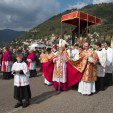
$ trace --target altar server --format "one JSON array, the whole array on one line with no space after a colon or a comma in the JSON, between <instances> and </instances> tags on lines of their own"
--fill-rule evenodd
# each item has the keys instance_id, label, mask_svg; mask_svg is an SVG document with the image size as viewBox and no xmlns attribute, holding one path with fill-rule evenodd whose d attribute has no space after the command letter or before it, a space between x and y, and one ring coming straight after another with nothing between
<instances>
[{"instance_id":1,"label":"altar server","mask_svg":"<svg viewBox=\"0 0 113 113\"><path fill-rule=\"evenodd\" d=\"M30 103L29 102L30 97L31 99L31 94L29 82L29 76L30 76L28 67L26 63L21 59L23 59L23 55L21 54L17 54L16 56L17 62L14 63L12 67L12 72L14 76L14 98L19 101L17 103L15 106L15 108L22 106L23 108L27 107Z\"/></svg>"},{"instance_id":2,"label":"altar server","mask_svg":"<svg viewBox=\"0 0 113 113\"><path fill-rule=\"evenodd\" d=\"M113 55L113 49L111 48L110 47L110 43L106 41L105 40L103 51L107 52L106 53L106 58L107 56L106 61L107 59L106 64L105 74L106 72L105 77L105 82L106 86L110 86L113 85L112 71Z\"/></svg>"}]
</instances>

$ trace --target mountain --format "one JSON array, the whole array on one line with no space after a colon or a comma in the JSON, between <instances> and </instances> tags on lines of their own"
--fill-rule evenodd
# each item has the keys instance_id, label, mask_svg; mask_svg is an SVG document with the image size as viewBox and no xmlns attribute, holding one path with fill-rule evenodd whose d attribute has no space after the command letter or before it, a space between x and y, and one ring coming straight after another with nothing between
<instances>
[{"instance_id":1,"label":"mountain","mask_svg":"<svg viewBox=\"0 0 113 113\"><path fill-rule=\"evenodd\" d=\"M0 40L4 42L8 42L19 36L25 32L21 31L16 31L8 29L3 29L5 30L0 30Z\"/></svg>"},{"instance_id":2,"label":"mountain","mask_svg":"<svg viewBox=\"0 0 113 113\"><path fill-rule=\"evenodd\" d=\"M91 32L94 32L96 29L96 32L98 32L102 35L104 36L109 35L113 35L113 3L104 3L100 4L90 5L84 7L81 9L80 10L87 13L91 14L102 19L102 24L100 26L94 27L91 28ZM18 37L18 39L22 39L22 40L30 38L36 39L41 38L46 38L44 37L48 38L52 35L50 34L56 33L54 34L60 35L61 33L61 16L64 14L66 14L77 10L75 9L70 9L72 10L68 10L60 14L56 15L43 23L34 28L29 31ZM65 24L62 24L62 33L65 34L71 34L72 29L76 26L74 26Z\"/></svg>"}]
</instances>

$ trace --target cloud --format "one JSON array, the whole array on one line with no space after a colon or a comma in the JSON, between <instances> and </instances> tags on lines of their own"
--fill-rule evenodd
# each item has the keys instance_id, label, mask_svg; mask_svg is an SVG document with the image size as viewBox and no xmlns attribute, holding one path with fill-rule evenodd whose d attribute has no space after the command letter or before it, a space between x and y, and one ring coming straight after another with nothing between
<instances>
[{"instance_id":1,"label":"cloud","mask_svg":"<svg viewBox=\"0 0 113 113\"><path fill-rule=\"evenodd\" d=\"M93 0L94 5L95 4L104 3L108 3L113 2L113 0Z\"/></svg>"},{"instance_id":2,"label":"cloud","mask_svg":"<svg viewBox=\"0 0 113 113\"><path fill-rule=\"evenodd\" d=\"M87 5L87 4L83 2L80 2L75 5L70 5L69 4L68 9L72 9L75 8L79 9Z\"/></svg>"},{"instance_id":3,"label":"cloud","mask_svg":"<svg viewBox=\"0 0 113 113\"><path fill-rule=\"evenodd\" d=\"M89 3L91 0L82 0L82 1L77 3L74 5L68 5L68 9L72 9L75 8L79 9L89 4ZM113 0L93 0L93 2L91 3L95 4L104 3L108 3L113 2ZM90 1L88 2L86 1ZM83 1L85 2L82 2Z\"/></svg>"},{"instance_id":4,"label":"cloud","mask_svg":"<svg viewBox=\"0 0 113 113\"><path fill-rule=\"evenodd\" d=\"M0 3L0 29L11 28L9 29L22 30L27 30L35 26L36 26L47 19L54 15L58 13L60 8L59 9L60 5L56 0L1 0Z\"/></svg>"},{"instance_id":5,"label":"cloud","mask_svg":"<svg viewBox=\"0 0 113 113\"><path fill-rule=\"evenodd\" d=\"M49 18L54 15L59 13L61 8L63 7L65 7L60 4L63 3L65 4L65 2L61 2L64 0L0 0L0 29L5 29L7 28L17 30L27 30L32 28L36 26ZM86 5L88 4L86 3L80 2L75 5L71 5L69 4L67 9L77 8L81 8ZM94 4L98 3L107 2L113 2L113 0L92 0L95 2L93 2ZM85 0L80 0L83 1L87 1Z\"/></svg>"}]
</instances>

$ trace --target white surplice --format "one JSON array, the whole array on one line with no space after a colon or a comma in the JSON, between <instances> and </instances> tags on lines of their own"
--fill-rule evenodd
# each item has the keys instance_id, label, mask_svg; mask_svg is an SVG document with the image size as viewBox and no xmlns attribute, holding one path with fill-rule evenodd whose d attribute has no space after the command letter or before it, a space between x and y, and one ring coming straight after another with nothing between
<instances>
[{"instance_id":1,"label":"white surplice","mask_svg":"<svg viewBox=\"0 0 113 113\"><path fill-rule=\"evenodd\" d=\"M79 81L78 92L80 93L84 95L84 94L89 95L96 92L95 87L95 82L87 82L81 81L80 83Z\"/></svg>"},{"instance_id":2,"label":"white surplice","mask_svg":"<svg viewBox=\"0 0 113 113\"><path fill-rule=\"evenodd\" d=\"M53 72L53 82L62 82L62 83L66 83L67 82L67 73L66 73L66 68L67 66L66 66L66 59L67 59L66 55L64 54L63 55L60 55L58 56L58 60L56 60L56 58L55 59L53 59L53 62L55 62L54 72ZM57 68L58 71L59 66L60 66L60 68L62 68L62 77L57 77L54 72L55 72L55 68ZM63 62L60 64L60 60L63 60ZM61 66L60 65L61 65Z\"/></svg>"},{"instance_id":3,"label":"white surplice","mask_svg":"<svg viewBox=\"0 0 113 113\"><path fill-rule=\"evenodd\" d=\"M80 50L75 49L73 49L72 52L73 57L80 52L78 51Z\"/></svg>"},{"instance_id":4,"label":"white surplice","mask_svg":"<svg viewBox=\"0 0 113 113\"><path fill-rule=\"evenodd\" d=\"M14 70L18 71L22 70L24 74L15 73L13 74L14 76L14 86L24 86L29 85L29 76L30 76L28 67L26 63L24 62L20 62L22 63L15 62L12 67L12 72Z\"/></svg>"},{"instance_id":5,"label":"white surplice","mask_svg":"<svg viewBox=\"0 0 113 113\"><path fill-rule=\"evenodd\" d=\"M108 73L112 73L113 69L112 70L113 60L113 49L109 47L108 47L107 51L104 47L103 50L104 51L105 51L107 59L106 57L106 67L105 72Z\"/></svg>"},{"instance_id":6,"label":"white surplice","mask_svg":"<svg viewBox=\"0 0 113 113\"><path fill-rule=\"evenodd\" d=\"M11 70L13 62L11 61L2 61L2 64L1 71L6 72L11 72ZM5 69L4 70L4 68L5 68Z\"/></svg>"},{"instance_id":7,"label":"white surplice","mask_svg":"<svg viewBox=\"0 0 113 113\"><path fill-rule=\"evenodd\" d=\"M98 50L94 51L97 53L99 59L99 63L101 64L98 64L97 71L97 76L100 77L105 77L105 73L106 61L106 55L105 51L101 50L102 51L96 51Z\"/></svg>"}]
</instances>

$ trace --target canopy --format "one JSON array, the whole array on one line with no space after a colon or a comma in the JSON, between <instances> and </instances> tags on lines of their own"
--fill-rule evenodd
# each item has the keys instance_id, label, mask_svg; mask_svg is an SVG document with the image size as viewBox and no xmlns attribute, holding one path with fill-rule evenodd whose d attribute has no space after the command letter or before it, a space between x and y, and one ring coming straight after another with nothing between
<instances>
[{"instance_id":1,"label":"canopy","mask_svg":"<svg viewBox=\"0 0 113 113\"><path fill-rule=\"evenodd\" d=\"M79 26L79 25L85 27L88 25L88 26L92 25L96 25L101 24L101 19L96 17L96 16L91 15L80 11L76 11L68 14L63 15L61 19L62 20L60 21L65 23L74 25Z\"/></svg>"}]
</instances>

